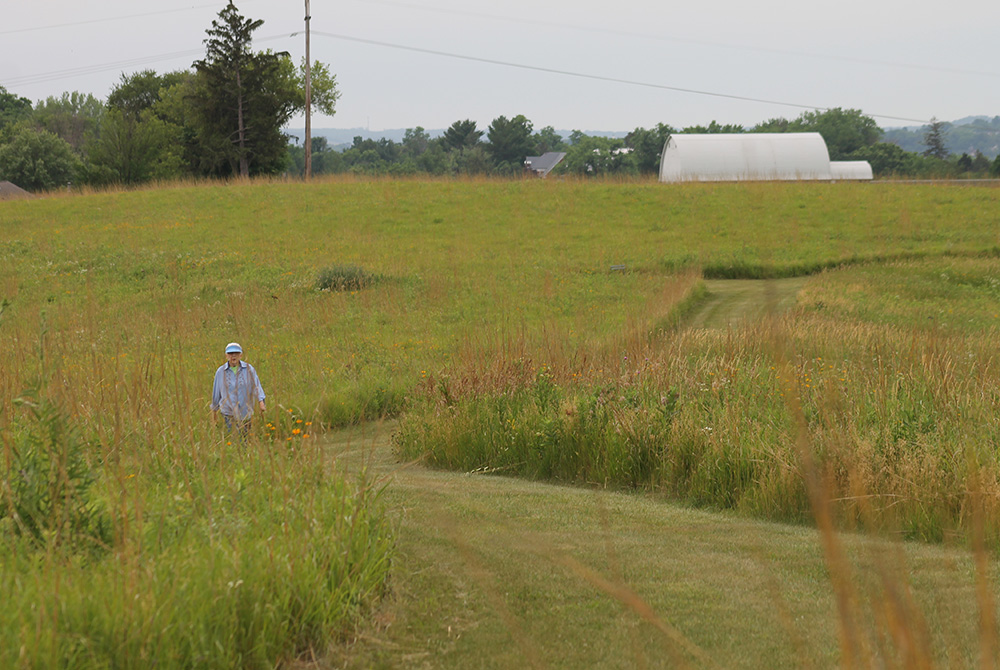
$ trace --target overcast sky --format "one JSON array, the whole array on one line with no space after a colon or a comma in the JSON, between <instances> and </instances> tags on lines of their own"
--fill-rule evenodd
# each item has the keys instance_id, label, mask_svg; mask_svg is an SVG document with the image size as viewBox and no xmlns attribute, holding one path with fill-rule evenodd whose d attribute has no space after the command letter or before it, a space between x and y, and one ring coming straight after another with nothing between
<instances>
[{"instance_id":1,"label":"overcast sky","mask_svg":"<svg viewBox=\"0 0 1000 670\"><path fill-rule=\"evenodd\" d=\"M473 119L483 130L495 116L524 114L538 129L629 130L662 122L678 127L709 122L752 124L776 116L795 118L806 108L858 107L884 127L914 124L932 117L949 120L971 115L1000 115L1000 63L995 42L1000 10L998 0L954 0L948 4L918 0L839 0L835 2L716 0L709 2L546 0L311 0L312 58L330 65L342 92L335 117L314 117L314 128L444 128L459 119ZM202 55L205 31L226 3L201 0L103 0L98 4L64 0L3 1L0 24L0 86L35 101L70 90L91 93L104 100L123 72L185 70ZM298 62L304 54L304 0L242 0L236 5L244 16L265 21L255 35L255 48L290 52Z\"/></svg>"}]
</instances>

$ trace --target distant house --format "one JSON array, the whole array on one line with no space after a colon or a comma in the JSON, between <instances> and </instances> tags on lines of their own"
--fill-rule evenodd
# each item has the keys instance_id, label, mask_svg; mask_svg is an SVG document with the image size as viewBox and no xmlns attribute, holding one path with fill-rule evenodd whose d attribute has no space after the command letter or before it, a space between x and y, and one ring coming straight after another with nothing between
<instances>
[{"instance_id":1,"label":"distant house","mask_svg":"<svg viewBox=\"0 0 1000 670\"><path fill-rule=\"evenodd\" d=\"M736 181L872 179L871 167L865 161L831 162L825 141L819 133L748 133L744 134L674 134L666 141L661 158L660 182L711 181Z\"/></svg>"},{"instance_id":2,"label":"distant house","mask_svg":"<svg viewBox=\"0 0 1000 670\"><path fill-rule=\"evenodd\" d=\"M527 156L524 162L525 170L543 178L568 155L564 152L547 152L540 156Z\"/></svg>"}]
</instances>

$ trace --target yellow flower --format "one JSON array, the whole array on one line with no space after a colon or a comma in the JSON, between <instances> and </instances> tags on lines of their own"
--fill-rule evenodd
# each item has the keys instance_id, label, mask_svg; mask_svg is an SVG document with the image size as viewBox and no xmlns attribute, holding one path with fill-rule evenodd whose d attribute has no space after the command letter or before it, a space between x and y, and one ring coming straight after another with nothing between
<instances>
[{"instance_id":1,"label":"yellow flower","mask_svg":"<svg viewBox=\"0 0 1000 670\"><path fill-rule=\"evenodd\" d=\"M297 435L301 433L301 430L297 428L296 428L292 430L292 434L295 435Z\"/></svg>"}]
</instances>

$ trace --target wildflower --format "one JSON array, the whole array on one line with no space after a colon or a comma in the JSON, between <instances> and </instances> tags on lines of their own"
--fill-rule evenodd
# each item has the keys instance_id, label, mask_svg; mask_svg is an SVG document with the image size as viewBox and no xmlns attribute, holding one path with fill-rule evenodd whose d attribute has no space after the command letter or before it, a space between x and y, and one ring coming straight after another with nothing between
<instances>
[{"instance_id":1,"label":"wildflower","mask_svg":"<svg viewBox=\"0 0 1000 670\"><path fill-rule=\"evenodd\" d=\"M292 430L292 434L295 435L297 435L301 433L301 429L297 428L296 428Z\"/></svg>"}]
</instances>

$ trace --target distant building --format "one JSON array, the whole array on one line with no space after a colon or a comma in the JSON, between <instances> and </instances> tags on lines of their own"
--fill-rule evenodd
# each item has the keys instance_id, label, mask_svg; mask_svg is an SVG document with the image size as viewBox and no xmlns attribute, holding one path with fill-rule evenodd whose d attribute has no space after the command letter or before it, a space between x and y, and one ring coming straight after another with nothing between
<instances>
[{"instance_id":1,"label":"distant building","mask_svg":"<svg viewBox=\"0 0 1000 670\"><path fill-rule=\"evenodd\" d=\"M872 167L868 161L831 161L831 180L873 180L873 175Z\"/></svg>"},{"instance_id":2,"label":"distant building","mask_svg":"<svg viewBox=\"0 0 1000 670\"><path fill-rule=\"evenodd\" d=\"M0 181L0 200L22 198L29 198L33 197L32 194L22 189L9 181Z\"/></svg>"},{"instance_id":3,"label":"distant building","mask_svg":"<svg viewBox=\"0 0 1000 670\"><path fill-rule=\"evenodd\" d=\"M532 156L526 157L524 164L525 170L543 178L568 155L564 152L547 152L540 156Z\"/></svg>"},{"instance_id":4,"label":"distant building","mask_svg":"<svg viewBox=\"0 0 1000 670\"><path fill-rule=\"evenodd\" d=\"M826 144L820 133L747 133L743 134L674 134L666 141L661 158L660 182L677 182L803 180L872 179L871 167L866 161L831 162Z\"/></svg>"}]
</instances>

